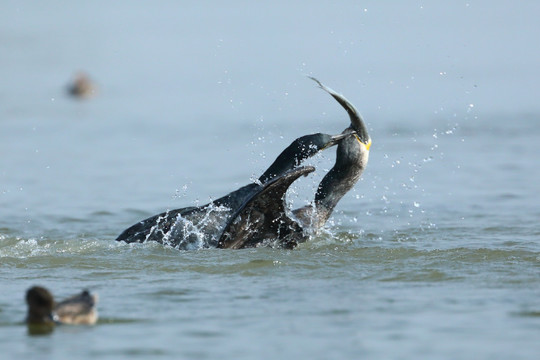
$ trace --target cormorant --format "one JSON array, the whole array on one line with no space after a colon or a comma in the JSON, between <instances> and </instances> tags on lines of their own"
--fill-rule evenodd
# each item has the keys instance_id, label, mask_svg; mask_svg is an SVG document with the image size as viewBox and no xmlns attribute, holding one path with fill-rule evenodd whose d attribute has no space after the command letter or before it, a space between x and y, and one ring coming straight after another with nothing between
<instances>
[{"instance_id":1,"label":"cormorant","mask_svg":"<svg viewBox=\"0 0 540 360\"><path fill-rule=\"evenodd\" d=\"M235 249L262 246L274 246L288 248L293 248L308 238L310 230L315 230L324 225L339 201L358 181L367 163L371 141L360 114L352 104L342 96L324 85L315 78L311 78L324 90L334 97L348 112L351 123L341 134L333 136L319 133L300 137L284 150L258 180L208 204L198 207L189 207L165 212L146 219L130 227L117 237L116 241L135 242L155 241L173 246L180 249L195 249L208 247L229 248ZM318 187L313 205L294 210L292 214L288 214L285 199L285 194L290 185L297 179L314 171L313 167L307 166L300 167L301 162L320 151L337 144L336 163L322 180Z\"/></svg>"}]
</instances>

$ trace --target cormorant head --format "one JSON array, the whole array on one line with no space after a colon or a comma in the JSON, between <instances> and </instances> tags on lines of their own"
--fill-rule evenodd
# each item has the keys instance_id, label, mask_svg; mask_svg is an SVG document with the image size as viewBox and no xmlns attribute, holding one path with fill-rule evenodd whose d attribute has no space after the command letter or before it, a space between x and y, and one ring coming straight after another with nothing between
<instances>
[{"instance_id":1,"label":"cormorant head","mask_svg":"<svg viewBox=\"0 0 540 360\"><path fill-rule=\"evenodd\" d=\"M331 95L347 112L350 118L350 126L345 129L342 134L346 136L339 144L336 151L336 161L334 166L325 176L320 183L315 196L315 200L317 217L317 226L324 224L341 198L354 186L359 179L368 161L371 142L369 134L360 114L354 106L342 95L325 86L316 79L311 77L320 87Z\"/></svg>"},{"instance_id":2,"label":"cormorant head","mask_svg":"<svg viewBox=\"0 0 540 360\"><path fill-rule=\"evenodd\" d=\"M313 150L314 148L314 153L328 148L333 146L337 144L342 140L347 137L353 134L356 134L356 131L352 130L350 131L335 135L331 135L319 133L305 136L299 139L304 141L309 139L310 146Z\"/></svg>"},{"instance_id":3,"label":"cormorant head","mask_svg":"<svg viewBox=\"0 0 540 360\"><path fill-rule=\"evenodd\" d=\"M351 122L351 128L355 130L355 134L354 135L358 141L364 145L367 151L369 151L372 142L370 137L367 131L367 129L358 111L354 107L353 105L347 102L351 106L352 110L347 109L350 116Z\"/></svg>"}]
</instances>

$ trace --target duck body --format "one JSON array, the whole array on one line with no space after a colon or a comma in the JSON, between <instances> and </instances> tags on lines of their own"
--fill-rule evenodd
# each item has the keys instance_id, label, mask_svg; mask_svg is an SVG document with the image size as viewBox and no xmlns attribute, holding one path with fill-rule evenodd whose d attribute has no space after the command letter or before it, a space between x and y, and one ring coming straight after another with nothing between
<instances>
[{"instance_id":1,"label":"duck body","mask_svg":"<svg viewBox=\"0 0 540 360\"><path fill-rule=\"evenodd\" d=\"M53 311L54 317L57 322L61 324L80 325L92 325L96 323L98 319L98 313L96 307L98 299L97 295L93 294L90 294L88 290L84 290L80 293L72 296L56 304Z\"/></svg>"}]
</instances>

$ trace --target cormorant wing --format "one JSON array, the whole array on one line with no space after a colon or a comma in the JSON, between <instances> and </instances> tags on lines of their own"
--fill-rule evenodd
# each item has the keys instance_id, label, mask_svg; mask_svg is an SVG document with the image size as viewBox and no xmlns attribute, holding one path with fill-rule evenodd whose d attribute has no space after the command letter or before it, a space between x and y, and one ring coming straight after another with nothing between
<instances>
[{"instance_id":1,"label":"cormorant wing","mask_svg":"<svg viewBox=\"0 0 540 360\"><path fill-rule=\"evenodd\" d=\"M224 218L222 223L225 223L227 217L249 198L250 194L256 193L261 186L253 183L245 186L222 197L209 204L198 207L187 207L179 209L171 210L153 216L139 222L126 229L117 237L116 241L123 241L128 243L137 242L155 241L163 244L168 235L180 216L192 221L197 222L197 218L201 218L208 212L208 208L212 206L216 207L223 206L232 210L223 213ZM171 245L176 246L183 239L168 239Z\"/></svg>"},{"instance_id":2,"label":"cormorant wing","mask_svg":"<svg viewBox=\"0 0 540 360\"><path fill-rule=\"evenodd\" d=\"M177 209L164 212L141 221L135 224L122 232L116 239L116 241L124 241L128 243L137 242L141 243L149 240L152 241L162 242L163 236L168 233L176 221L179 215L192 211L197 207L187 207L185 208Z\"/></svg>"},{"instance_id":3,"label":"cormorant wing","mask_svg":"<svg viewBox=\"0 0 540 360\"><path fill-rule=\"evenodd\" d=\"M294 169L264 184L260 190L249 197L229 220L224 229L218 241L218 248L238 249L242 248L255 247L261 244L277 242L279 246L286 248L292 248L305 239L301 226L286 215L285 194L291 184L301 176L305 176L315 170L311 165Z\"/></svg>"}]
</instances>

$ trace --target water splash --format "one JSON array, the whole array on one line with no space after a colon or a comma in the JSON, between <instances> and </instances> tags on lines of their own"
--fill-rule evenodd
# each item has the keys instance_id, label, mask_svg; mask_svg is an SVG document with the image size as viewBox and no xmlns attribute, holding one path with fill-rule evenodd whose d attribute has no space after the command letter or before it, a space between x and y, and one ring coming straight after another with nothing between
<instances>
[{"instance_id":1,"label":"water splash","mask_svg":"<svg viewBox=\"0 0 540 360\"><path fill-rule=\"evenodd\" d=\"M203 211L190 218L178 214L174 223L168 231L164 232L159 225L163 219L167 217L168 213L162 218L158 218L154 227L149 233L146 239L147 241L157 232L161 233L164 245L168 245L180 250L198 250L208 248L216 247L222 230L223 223L222 218L227 216L231 209L222 205L217 205L210 203Z\"/></svg>"},{"instance_id":2,"label":"water splash","mask_svg":"<svg viewBox=\"0 0 540 360\"><path fill-rule=\"evenodd\" d=\"M175 190L175 194L173 195L173 199L177 199L186 198L187 196L188 190L189 188L187 184L185 184L180 188L182 189L177 189Z\"/></svg>"},{"instance_id":3,"label":"water splash","mask_svg":"<svg viewBox=\"0 0 540 360\"><path fill-rule=\"evenodd\" d=\"M108 250L119 247L119 243L91 238L78 238L56 239L50 239L43 237L38 239L34 238L8 237L2 235L0 238L1 242L0 251L0 258L6 258L25 259L39 257L57 256L62 255L71 256L76 254L85 255Z\"/></svg>"}]
</instances>

